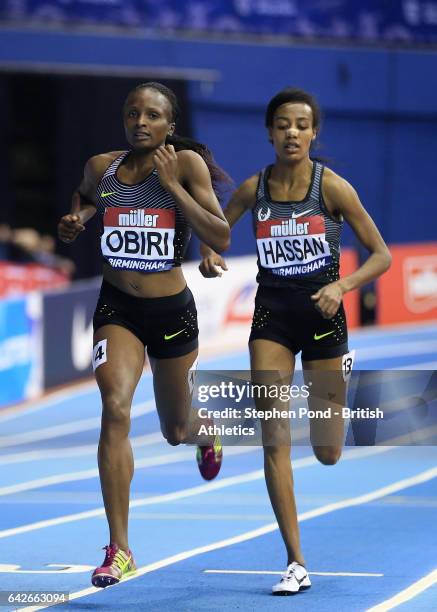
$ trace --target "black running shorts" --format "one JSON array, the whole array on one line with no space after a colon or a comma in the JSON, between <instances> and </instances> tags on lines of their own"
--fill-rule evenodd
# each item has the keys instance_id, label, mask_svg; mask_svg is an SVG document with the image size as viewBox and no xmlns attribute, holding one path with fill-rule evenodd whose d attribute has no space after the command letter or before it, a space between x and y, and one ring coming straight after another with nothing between
<instances>
[{"instance_id":1,"label":"black running shorts","mask_svg":"<svg viewBox=\"0 0 437 612\"><path fill-rule=\"evenodd\" d=\"M302 360L313 360L333 358L348 353L348 343L346 319L342 303L337 313L332 319L326 319L319 313L310 297L317 289L312 290L302 287L268 287L260 285L257 292L251 332L249 342L258 339L264 339L271 340L287 347L295 354L302 352Z\"/></svg>"},{"instance_id":2,"label":"black running shorts","mask_svg":"<svg viewBox=\"0 0 437 612\"><path fill-rule=\"evenodd\" d=\"M125 293L104 280L101 289L93 319L94 332L105 325L118 325L124 327L133 333L145 346L149 355L155 358L169 358L182 356L189 353L198 347L198 335L197 312L193 296L188 286L178 294L164 297L152 298L135 297Z\"/></svg>"}]
</instances>

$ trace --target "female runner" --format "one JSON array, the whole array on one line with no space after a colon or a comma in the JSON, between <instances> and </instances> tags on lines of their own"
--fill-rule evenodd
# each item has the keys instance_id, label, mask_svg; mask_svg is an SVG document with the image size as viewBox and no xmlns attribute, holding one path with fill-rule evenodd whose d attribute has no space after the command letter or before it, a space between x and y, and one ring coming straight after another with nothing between
<instances>
[{"instance_id":1,"label":"female runner","mask_svg":"<svg viewBox=\"0 0 437 612\"><path fill-rule=\"evenodd\" d=\"M102 220L101 248L104 261L102 286L94 317L93 365L102 400L102 421L98 452L99 473L109 530L109 543L103 564L92 575L92 585L99 587L115 584L136 570L128 540L129 491L134 467L129 437L131 402L144 367L146 346L151 365L156 404L163 433L170 445L178 445L187 438L191 396L189 377L198 353L198 332L196 307L183 275L181 267L192 229L201 240L219 252L228 247L230 230L215 193L220 183L229 179L215 163L205 145L174 135L178 107L175 94L161 83L149 82L138 86L128 94L123 110L124 128L130 149L101 154L91 158L85 166L83 180L73 196L71 212L60 220L57 233L64 242L71 242L85 229L84 224L97 212ZM208 441L209 445L199 447L197 458L201 473L207 479L213 478L221 467L222 451L218 442Z\"/></svg>"},{"instance_id":2,"label":"female runner","mask_svg":"<svg viewBox=\"0 0 437 612\"><path fill-rule=\"evenodd\" d=\"M375 279L390 267L391 256L376 226L363 207L355 190L345 179L310 157L310 149L320 130L320 109L314 97L301 89L287 88L275 95L267 106L265 120L269 139L275 150L275 162L249 178L236 191L224 212L231 227L249 210L252 217L257 244L258 264L258 288L249 343L253 381L289 385L294 373L296 354L301 351L305 380L313 383L308 401L310 409L339 408L340 415L345 401L346 375L352 367L352 359L348 354L347 326L342 301L344 294ZM265 477L270 498L287 551L287 569L280 582L273 587L273 594L293 594L311 586L300 544L290 456L289 421L273 420L262 422ZM341 456L344 433L342 416L327 419L311 419L310 432L314 453L323 464L334 465ZM369 251L369 257L356 271L344 278L339 278L340 235L344 219L349 223L361 244ZM224 260L208 245L202 245L201 273L208 278L221 275L220 268L227 269ZM266 411L272 407L271 400L257 399L255 408ZM279 409L288 410L287 403Z\"/></svg>"}]
</instances>

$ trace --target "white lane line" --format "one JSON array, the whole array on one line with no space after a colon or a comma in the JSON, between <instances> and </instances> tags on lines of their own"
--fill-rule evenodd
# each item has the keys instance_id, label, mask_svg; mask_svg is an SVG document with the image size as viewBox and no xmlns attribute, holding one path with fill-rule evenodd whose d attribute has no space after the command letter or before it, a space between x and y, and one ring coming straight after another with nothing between
<instances>
[{"instance_id":1,"label":"white lane line","mask_svg":"<svg viewBox=\"0 0 437 612\"><path fill-rule=\"evenodd\" d=\"M49 439L60 436L94 429L100 427L100 417L85 419L74 422L42 429L13 436L0 436L0 448L5 448L21 444ZM402 349L400 353L399 344L392 344L380 347L378 351L378 358L394 356L406 356L427 353L437 353L437 342L433 340L426 340L420 342L402 343ZM95 390L85 389L74 392L73 390L60 392L58 396L37 406L19 413L0 415L0 422L8 420L56 404L63 400L87 394ZM437 362L433 361L419 364L411 364L394 369L407 370L413 367L417 370L437 368ZM357 358L360 362L374 359L374 347L358 349L359 353ZM403 350L406 344L410 348L407 352ZM131 417L139 416L133 413ZM144 401L140 406L148 403ZM151 411L147 411L140 414L145 414Z\"/></svg>"},{"instance_id":2,"label":"white lane line","mask_svg":"<svg viewBox=\"0 0 437 612\"><path fill-rule=\"evenodd\" d=\"M46 567L51 568L61 568L57 570L52 569L48 570L24 570L18 569L22 566L14 564L0 564L0 573L29 574L46 574L50 575L55 574L66 574L86 572L94 569L94 566L75 564L77 565L65 564L47 564Z\"/></svg>"},{"instance_id":3,"label":"white lane line","mask_svg":"<svg viewBox=\"0 0 437 612\"><path fill-rule=\"evenodd\" d=\"M4 436L0 436L0 448L5 448L22 444L51 439L70 434L77 433L100 428L101 422L101 416L80 420L31 431L20 434ZM131 418L135 418L155 411L155 400L149 400L133 406Z\"/></svg>"},{"instance_id":4,"label":"white lane line","mask_svg":"<svg viewBox=\"0 0 437 612\"><path fill-rule=\"evenodd\" d=\"M399 481L366 494L326 505L320 509L316 509L305 512L299 516L299 520L306 520L339 509L371 502L372 501L409 487L429 481L437 477L437 467L433 467L417 475Z\"/></svg>"},{"instance_id":5,"label":"white lane line","mask_svg":"<svg viewBox=\"0 0 437 612\"><path fill-rule=\"evenodd\" d=\"M409 325L404 328L395 325L391 330L386 326L379 330L363 330L352 332L350 337L359 342L362 338L365 341L377 339L387 339L387 344L378 345L378 357L421 354L420 353L437 352L437 348L432 349L432 344L436 340L429 339L417 342L401 341L393 343L393 336L402 337L411 333L429 335L437 332L437 328L433 325L429 326L425 322L422 329L420 324ZM4 409L0 415L0 422L8 421L16 418L25 417L33 413L79 396L96 393L98 396L98 390L94 379L79 383L72 383L68 388L57 391L49 391L49 397L28 401L19 405ZM373 357L375 353L375 346L358 347L359 357L366 360ZM421 364L413 364L395 369L411 369L412 365L416 369L436 369L437 362ZM220 353L202 359L206 363L219 359L224 356ZM239 349L232 352L237 355L246 353ZM150 376L150 372L147 368L143 375ZM403 350L406 345L409 349L407 353Z\"/></svg>"},{"instance_id":6,"label":"white lane line","mask_svg":"<svg viewBox=\"0 0 437 612\"><path fill-rule=\"evenodd\" d=\"M40 478L11 485L0 487L0 496L31 490L37 488L79 480L90 479L98 476L98 471L95 467L90 469L71 473L64 473ZM64 449L55 449L51 451L31 451L0 456L0 467L7 464L34 460L38 459L59 458L66 456L82 456L96 453L97 443ZM417 443L421 440L426 440L437 431L437 426L433 428L425 428L414 433L414 441L409 433L386 441L384 446L377 446L381 449L406 444ZM163 442L162 432L154 432L146 435L136 437L131 440L133 448L138 448ZM143 457L143 459L137 459L135 463L136 467L146 467L161 464L148 461L154 461ZM293 440L295 442L306 437L309 432L309 428L304 428L295 433ZM175 462L186 458L180 454L166 456L176 456L175 460L163 461L162 465ZM232 450L240 448L229 446L226 451L227 454L240 454L241 451ZM377 452L385 452L385 450L371 450L370 454ZM254 449L256 447L245 447ZM361 448L360 452L366 449Z\"/></svg>"},{"instance_id":7,"label":"white lane line","mask_svg":"<svg viewBox=\"0 0 437 612\"><path fill-rule=\"evenodd\" d=\"M203 513L188 513L138 512L133 512L129 514L129 520L163 520L174 521L188 520L223 521L265 521L273 519L273 513L257 514L218 514L209 512Z\"/></svg>"},{"instance_id":8,"label":"white lane line","mask_svg":"<svg viewBox=\"0 0 437 612\"><path fill-rule=\"evenodd\" d=\"M100 475L97 468L91 469L44 477L4 487L0 487L0 496L9 495L52 485L96 478ZM169 464L188 459L193 457L193 453L188 453L185 451L142 459L135 461L135 468L137 469L145 467L149 467Z\"/></svg>"},{"instance_id":9,"label":"white lane line","mask_svg":"<svg viewBox=\"0 0 437 612\"><path fill-rule=\"evenodd\" d=\"M414 363L404 366L394 368L397 370L436 370L437 368L437 361L432 361L430 362Z\"/></svg>"},{"instance_id":10,"label":"white lane line","mask_svg":"<svg viewBox=\"0 0 437 612\"><path fill-rule=\"evenodd\" d=\"M26 491L67 482L72 482L95 478L99 476L98 468L90 468L85 470L68 473L64 473L42 477L37 479L0 487L0 496L18 493ZM193 452L184 451L181 451L152 458L135 459L135 467L138 468L169 464L190 459ZM231 447L226 450L227 455L241 454L243 452L250 452L250 449L254 450L259 447L253 446L242 447L248 449L245 451L237 450L241 447ZM161 432L156 432L148 435L151 437L147 440L147 444L152 444L163 440ZM294 441L305 438L307 434L307 428L302 431L298 431L294 436ZM392 441L387 441L387 446L393 446ZM96 445L91 445L94 453L96 451ZM388 448L386 447L377 447L380 448ZM4 463L1 460L0 464Z\"/></svg>"},{"instance_id":11,"label":"white lane line","mask_svg":"<svg viewBox=\"0 0 437 612\"><path fill-rule=\"evenodd\" d=\"M365 361L378 359L388 357L407 357L411 355L433 353L437 354L437 342L435 338L430 340L395 343L388 343L388 344L376 347L357 348L357 361Z\"/></svg>"},{"instance_id":12,"label":"white lane line","mask_svg":"<svg viewBox=\"0 0 437 612\"><path fill-rule=\"evenodd\" d=\"M46 449L30 451L26 451L0 455L0 468L5 465L45 459L62 458L88 455L95 455L97 448L97 442L85 445L51 449ZM432 437L437 431L437 426L429 427L414 431L413 433L406 434L384 441L385 446L413 445ZM162 433L160 431L131 438L131 443L133 448L139 448L145 446L152 445L163 441ZM293 437L293 442L302 440L309 434L309 428L306 426L296 432ZM134 412L133 417L140 416ZM404 404L406 400L398 400ZM407 409L403 405L401 409ZM385 403L384 407L389 405Z\"/></svg>"},{"instance_id":13,"label":"white lane line","mask_svg":"<svg viewBox=\"0 0 437 612\"><path fill-rule=\"evenodd\" d=\"M79 456L83 456L86 454L95 455L97 447L97 442L91 444L78 446L50 449L17 452L8 454L0 454L0 467L9 464L20 463L28 461L47 459ZM414 440L412 440L412 434L408 434L384 441L384 446L395 446L416 443L420 440L425 440L434 433L433 429L426 428L414 432ZM130 442L134 448L143 446L147 446L163 440L161 432L154 432L141 436L133 437ZM293 442L304 439L309 431L308 426L294 433ZM82 422L85 428L88 421L92 428L100 426L100 418L90 419ZM143 405L139 404L133 407L133 418L141 415L137 413L138 407ZM147 410L144 414L151 411ZM398 400L404 402L406 400Z\"/></svg>"},{"instance_id":14,"label":"white lane line","mask_svg":"<svg viewBox=\"0 0 437 612\"><path fill-rule=\"evenodd\" d=\"M204 570L204 573L219 574L233 574L266 575L281 575L285 572L281 571L259 570ZM354 572L323 572L311 571L307 573L311 575L326 576L359 577L382 577L385 575L382 573L376 573Z\"/></svg>"},{"instance_id":15,"label":"white lane line","mask_svg":"<svg viewBox=\"0 0 437 612\"><path fill-rule=\"evenodd\" d=\"M0 455L0 467L10 464L23 463L31 461L51 459L56 459L89 455L96 455L98 443L97 442L85 445L43 450L29 451ZM156 444L164 440L162 433L160 431L130 438L133 449Z\"/></svg>"},{"instance_id":16,"label":"white lane line","mask_svg":"<svg viewBox=\"0 0 437 612\"><path fill-rule=\"evenodd\" d=\"M23 404L5 409L5 414L0 414L0 422L6 422L21 417L25 417L38 411L44 409L49 408L60 403L74 398L74 400L81 396L94 393L98 396L98 388L94 379L81 383L75 383L68 388L57 391L49 392L48 396L34 400L27 401Z\"/></svg>"},{"instance_id":17,"label":"white lane line","mask_svg":"<svg viewBox=\"0 0 437 612\"><path fill-rule=\"evenodd\" d=\"M437 333L437 327L434 321L418 321L413 323L396 323L380 325L375 327L368 327L351 330L351 335L355 338L373 339L378 338L378 339L395 336L403 337L403 336L411 334L426 334Z\"/></svg>"},{"instance_id":18,"label":"white lane line","mask_svg":"<svg viewBox=\"0 0 437 612\"><path fill-rule=\"evenodd\" d=\"M437 508L437 497L422 497L414 496L414 498L410 496L404 496L401 495L397 496L392 496L380 504L387 506L387 505L420 508Z\"/></svg>"},{"instance_id":19,"label":"white lane line","mask_svg":"<svg viewBox=\"0 0 437 612\"><path fill-rule=\"evenodd\" d=\"M437 477L437 468L432 468L409 478L401 480L362 495L346 499L336 503L326 505L298 515L298 520L301 522L342 509L352 507L366 503L400 490L422 483ZM277 530L279 525L275 522L256 529L245 532L239 535L235 536L179 553L149 564L138 569L135 575L126 578L123 583L151 572L173 564L199 555L253 539ZM69 594L70 601L102 590L91 587ZM37 606L33 607L22 608L22 612L35 612L48 606Z\"/></svg>"},{"instance_id":20,"label":"white lane line","mask_svg":"<svg viewBox=\"0 0 437 612\"><path fill-rule=\"evenodd\" d=\"M53 485L64 483L90 479L99 477L98 467L85 470L49 476L36 479L4 487L0 487L0 496L13 494ZM193 459L195 451L193 446L190 450L174 451L171 453L150 457L135 460L135 469L137 469L170 464ZM228 456L250 452L258 447L244 447L245 450L235 449L230 448L227 453Z\"/></svg>"},{"instance_id":21,"label":"white lane line","mask_svg":"<svg viewBox=\"0 0 437 612\"><path fill-rule=\"evenodd\" d=\"M261 479L264 474L264 470L257 470L243 475L226 478L219 481L193 487L165 494L138 499L130 502L130 508L169 502L198 495L231 486ZM36 522L5 530L0 531L0 538L4 538L48 527L91 518L104 515L104 507L100 507L92 510L81 512Z\"/></svg>"},{"instance_id":22,"label":"white lane line","mask_svg":"<svg viewBox=\"0 0 437 612\"><path fill-rule=\"evenodd\" d=\"M197 495L224 488L228 486L254 481L264 478L264 470L260 469L237 476L231 477L190 488L156 496L137 499L130 502L130 508L140 507L160 503L164 503ZM104 507L100 507L95 509L31 523L0 531L0 539L48 527L86 519L104 515ZM352 460L386 452L394 449L395 447L366 447L344 452L343 460ZM319 463L313 455L298 459L293 462L293 469L298 469ZM245 448L255 449L258 447L242 447Z\"/></svg>"},{"instance_id":23,"label":"white lane line","mask_svg":"<svg viewBox=\"0 0 437 612\"><path fill-rule=\"evenodd\" d=\"M95 455L97 448L97 442L87 445L50 449L46 449L31 451L16 452L8 454L0 454L0 467L7 464L24 462L39 459L43 459L58 458L74 456L82 456L86 454L90 454ZM131 443L133 447L140 447L150 445L164 440L163 434L159 431L131 438ZM309 426L303 426L293 434L293 442L301 441L309 437ZM141 415L136 414L134 408L133 418ZM230 445L225 448L232 448ZM388 440L387 445L391 445Z\"/></svg>"},{"instance_id":24,"label":"white lane line","mask_svg":"<svg viewBox=\"0 0 437 612\"><path fill-rule=\"evenodd\" d=\"M405 589L394 596L367 610L366 612L386 612L412 599L430 587L437 583L437 568Z\"/></svg>"},{"instance_id":25,"label":"white lane line","mask_svg":"<svg viewBox=\"0 0 437 612\"><path fill-rule=\"evenodd\" d=\"M3 408L0 415L0 422L12 420L16 418L25 417L36 412L68 400L72 399L76 400L78 396L96 393L99 402L100 401L99 392L94 376L81 382L74 382L66 384L64 388L56 390L47 390L42 397L28 400L12 406ZM202 349L202 364L206 364L229 357L227 348L219 350ZM238 355L246 356L247 352L245 347L234 349L231 356ZM151 379L151 371L147 363L141 376Z\"/></svg>"}]
</instances>

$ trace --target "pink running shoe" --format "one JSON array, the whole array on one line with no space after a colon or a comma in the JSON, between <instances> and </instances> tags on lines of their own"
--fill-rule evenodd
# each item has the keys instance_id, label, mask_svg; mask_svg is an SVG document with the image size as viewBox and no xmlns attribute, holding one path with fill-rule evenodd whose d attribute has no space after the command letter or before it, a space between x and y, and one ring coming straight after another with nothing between
<instances>
[{"instance_id":1,"label":"pink running shoe","mask_svg":"<svg viewBox=\"0 0 437 612\"><path fill-rule=\"evenodd\" d=\"M119 548L117 544L111 544L103 548L106 552L104 561L101 567L97 567L92 574L91 582L95 587L102 588L116 584L126 577L135 573L136 569L135 563L131 551L127 553Z\"/></svg>"},{"instance_id":2,"label":"pink running shoe","mask_svg":"<svg viewBox=\"0 0 437 612\"><path fill-rule=\"evenodd\" d=\"M218 474L221 467L223 456L221 441L219 436L215 436L213 445L207 446L198 446L197 449L196 457L200 473L205 480L213 480Z\"/></svg>"}]
</instances>

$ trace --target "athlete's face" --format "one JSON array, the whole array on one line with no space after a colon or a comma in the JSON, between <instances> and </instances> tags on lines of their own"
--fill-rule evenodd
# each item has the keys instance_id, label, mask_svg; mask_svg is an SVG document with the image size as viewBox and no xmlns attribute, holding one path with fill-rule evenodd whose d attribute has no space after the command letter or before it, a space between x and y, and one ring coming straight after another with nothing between
<instances>
[{"instance_id":1,"label":"athlete's face","mask_svg":"<svg viewBox=\"0 0 437 612\"><path fill-rule=\"evenodd\" d=\"M278 159L287 163L293 162L294 163L308 156L310 147L317 134L313 127L313 115L311 107L304 103L286 103L278 107L274 115L272 127L269 128L269 138L275 148Z\"/></svg>"},{"instance_id":2,"label":"athlete's face","mask_svg":"<svg viewBox=\"0 0 437 612\"><path fill-rule=\"evenodd\" d=\"M172 110L169 100L162 94L156 90L151 88L142 88L129 95L124 107L123 115L126 138L130 145L136 150L153 150L164 144L166 137L174 133L175 125L171 120L172 114Z\"/></svg>"}]
</instances>

